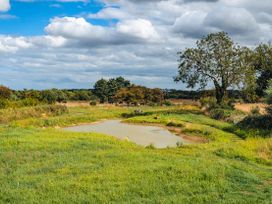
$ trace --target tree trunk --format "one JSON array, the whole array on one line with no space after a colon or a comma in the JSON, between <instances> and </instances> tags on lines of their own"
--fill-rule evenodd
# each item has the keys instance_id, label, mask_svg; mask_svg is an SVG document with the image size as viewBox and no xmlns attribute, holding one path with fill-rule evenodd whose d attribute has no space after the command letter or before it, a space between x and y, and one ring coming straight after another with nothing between
<instances>
[{"instance_id":1,"label":"tree trunk","mask_svg":"<svg viewBox=\"0 0 272 204\"><path fill-rule=\"evenodd\" d=\"M220 86L219 84L215 82L215 88L216 94L215 92L216 97L216 101L218 105L221 105L223 101L224 97L226 93L226 92L225 88Z\"/></svg>"}]
</instances>

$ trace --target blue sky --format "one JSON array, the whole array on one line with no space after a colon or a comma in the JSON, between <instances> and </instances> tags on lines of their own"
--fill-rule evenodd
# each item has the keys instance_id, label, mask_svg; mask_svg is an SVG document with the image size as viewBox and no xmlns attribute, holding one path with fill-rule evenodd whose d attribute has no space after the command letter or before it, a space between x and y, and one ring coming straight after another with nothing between
<instances>
[{"instance_id":1,"label":"blue sky","mask_svg":"<svg viewBox=\"0 0 272 204\"><path fill-rule=\"evenodd\" d=\"M209 33L223 31L228 32L234 41L242 45L254 46L261 42L267 42L272 40L272 0L266 0L259 1L251 0L105 0L0 0L0 83L15 89L32 88L42 89L51 88L90 88L98 79L122 76L129 79L134 83L152 87L185 89L186 85L173 83L173 77L177 74L178 58L176 53L188 47L192 47L199 38Z\"/></svg>"},{"instance_id":2,"label":"blue sky","mask_svg":"<svg viewBox=\"0 0 272 204\"><path fill-rule=\"evenodd\" d=\"M31 36L32 35L44 35L44 27L49 24L50 19L59 16L59 17L66 16L78 16L82 15L86 12L96 13L103 8L103 4L100 2L91 2L86 3L82 2L66 2L48 1L39 1L29 1L31 2L11 1L11 8L6 14L13 16L9 19L3 20L0 21L0 33L3 34ZM93 23L104 24L108 23L105 21L89 21Z\"/></svg>"}]
</instances>

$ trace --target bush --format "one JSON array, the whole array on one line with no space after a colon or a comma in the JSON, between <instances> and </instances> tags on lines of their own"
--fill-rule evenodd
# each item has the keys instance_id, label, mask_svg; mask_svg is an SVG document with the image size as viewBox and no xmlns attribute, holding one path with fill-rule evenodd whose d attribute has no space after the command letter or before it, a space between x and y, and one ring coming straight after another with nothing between
<instances>
[{"instance_id":1,"label":"bush","mask_svg":"<svg viewBox=\"0 0 272 204\"><path fill-rule=\"evenodd\" d=\"M246 117L244 120L239 123L238 124L239 127L247 129L257 129L268 130L272 130L272 116L270 115L253 115Z\"/></svg>"},{"instance_id":2,"label":"bush","mask_svg":"<svg viewBox=\"0 0 272 204\"><path fill-rule=\"evenodd\" d=\"M272 106L270 105L266 107L266 111L268 115L272 116Z\"/></svg>"},{"instance_id":3,"label":"bush","mask_svg":"<svg viewBox=\"0 0 272 204\"><path fill-rule=\"evenodd\" d=\"M218 120L225 120L231 116L231 115L230 111L226 110L222 108L216 108L211 110L210 109L210 114L211 118Z\"/></svg>"},{"instance_id":4,"label":"bush","mask_svg":"<svg viewBox=\"0 0 272 204\"><path fill-rule=\"evenodd\" d=\"M0 99L10 99L10 98L12 94L11 88L10 90L8 87L6 87L1 85L0 88Z\"/></svg>"},{"instance_id":5,"label":"bush","mask_svg":"<svg viewBox=\"0 0 272 204\"><path fill-rule=\"evenodd\" d=\"M4 110L0 110L0 123L6 123L15 120L19 120L33 117L52 116L58 116L68 112L68 108L66 106L58 105L43 105L45 106L40 106L24 108L8 109Z\"/></svg>"},{"instance_id":6,"label":"bush","mask_svg":"<svg viewBox=\"0 0 272 204\"><path fill-rule=\"evenodd\" d=\"M91 101L90 104L92 106L96 106L97 104L97 102L95 101Z\"/></svg>"},{"instance_id":7,"label":"bush","mask_svg":"<svg viewBox=\"0 0 272 204\"><path fill-rule=\"evenodd\" d=\"M252 115L260 115L260 110L259 106L255 106L257 107L252 108L250 112Z\"/></svg>"},{"instance_id":8,"label":"bush","mask_svg":"<svg viewBox=\"0 0 272 204\"><path fill-rule=\"evenodd\" d=\"M9 100L4 99L0 99L0 109L5 109L10 107L11 105Z\"/></svg>"},{"instance_id":9,"label":"bush","mask_svg":"<svg viewBox=\"0 0 272 204\"><path fill-rule=\"evenodd\" d=\"M216 105L216 99L213 97L202 97L202 99L201 97L199 101L200 103L202 108L209 110L215 107Z\"/></svg>"},{"instance_id":10,"label":"bush","mask_svg":"<svg viewBox=\"0 0 272 204\"><path fill-rule=\"evenodd\" d=\"M168 106L173 106L173 103L171 101L167 100L163 103L163 105Z\"/></svg>"},{"instance_id":11,"label":"bush","mask_svg":"<svg viewBox=\"0 0 272 204\"><path fill-rule=\"evenodd\" d=\"M205 97L201 98L199 102L200 102L202 108L207 109L205 110L220 109L224 109L233 110L234 108L234 101L231 99L225 99L221 104L217 104L216 101L215 97Z\"/></svg>"}]
</instances>

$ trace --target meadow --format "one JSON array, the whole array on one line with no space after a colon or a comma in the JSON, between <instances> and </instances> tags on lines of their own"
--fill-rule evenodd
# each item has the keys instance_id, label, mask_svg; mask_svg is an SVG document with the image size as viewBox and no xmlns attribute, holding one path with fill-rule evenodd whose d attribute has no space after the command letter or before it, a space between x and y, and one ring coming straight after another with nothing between
<instances>
[{"instance_id":1,"label":"meadow","mask_svg":"<svg viewBox=\"0 0 272 204\"><path fill-rule=\"evenodd\" d=\"M166 107L141 107L142 114L135 114L135 110L140 108L112 107L72 107L51 106L22 108L15 111L3 110L0 117L0 203L128 203L272 203L272 139L250 134L243 138L238 134L233 124L212 119L202 114L198 107L189 105ZM158 125L174 127L183 134L205 138L206 143L191 145L180 145L175 148L158 149L151 147L141 147L127 141L121 141L109 136L95 133L75 133L63 131L61 127L83 124L112 118L121 118L126 122Z\"/></svg>"}]
</instances>

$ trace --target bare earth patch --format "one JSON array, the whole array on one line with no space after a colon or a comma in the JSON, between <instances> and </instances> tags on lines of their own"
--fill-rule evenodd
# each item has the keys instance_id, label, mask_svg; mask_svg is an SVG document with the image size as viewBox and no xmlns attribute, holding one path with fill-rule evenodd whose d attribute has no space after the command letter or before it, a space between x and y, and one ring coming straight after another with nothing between
<instances>
[{"instance_id":1,"label":"bare earth patch","mask_svg":"<svg viewBox=\"0 0 272 204\"><path fill-rule=\"evenodd\" d=\"M236 104L235 105L235 109L238 110L248 113L250 113L252 109L257 108L255 107L259 107L260 109L260 111L263 115L265 112L265 110L266 104L262 103L246 104L247 103L240 104L242 103L238 103Z\"/></svg>"}]
</instances>

